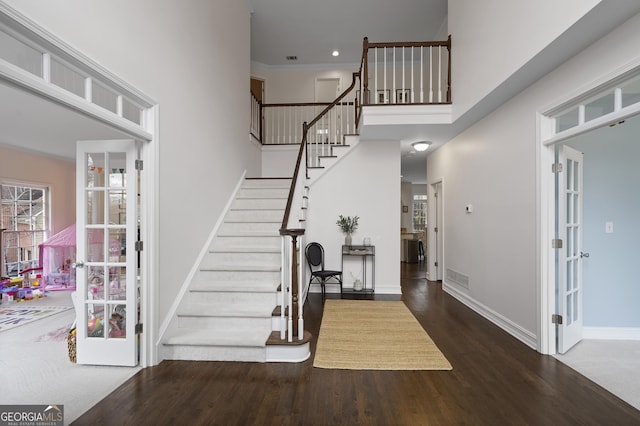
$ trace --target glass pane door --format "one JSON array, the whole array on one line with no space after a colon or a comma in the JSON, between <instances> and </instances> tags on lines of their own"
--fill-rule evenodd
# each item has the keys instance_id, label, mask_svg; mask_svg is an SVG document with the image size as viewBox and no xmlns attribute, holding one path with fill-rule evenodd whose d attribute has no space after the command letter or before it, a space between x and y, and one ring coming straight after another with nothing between
<instances>
[{"instance_id":1,"label":"glass pane door","mask_svg":"<svg viewBox=\"0 0 640 426\"><path fill-rule=\"evenodd\" d=\"M137 364L135 327L138 309L136 295L136 268L135 243L137 239L137 173L135 169L136 145L131 139L110 141L79 141L77 149L77 289L78 293L77 314L77 362L83 364L132 366Z\"/></svg>"}]
</instances>

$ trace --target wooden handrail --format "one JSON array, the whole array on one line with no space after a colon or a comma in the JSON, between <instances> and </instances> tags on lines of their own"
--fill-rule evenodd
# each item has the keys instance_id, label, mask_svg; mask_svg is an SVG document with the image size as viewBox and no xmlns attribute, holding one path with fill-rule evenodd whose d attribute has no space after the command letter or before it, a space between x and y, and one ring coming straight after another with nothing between
<instances>
[{"instance_id":1,"label":"wooden handrail","mask_svg":"<svg viewBox=\"0 0 640 426\"><path fill-rule=\"evenodd\" d=\"M321 106L332 105L332 102L307 102L305 103L274 103L262 104L262 107L266 108L269 107L287 107L310 106ZM355 102L342 102L337 105L353 105Z\"/></svg>"},{"instance_id":2,"label":"wooden handrail","mask_svg":"<svg viewBox=\"0 0 640 426\"><path fill-rule=\"evenodd\" d=\"M439 47L437 46L450 47L450 39L447 41L437 41L415 42L386 42L372 43L368 43L368 48L381 48L388 47L386 48L401 47Z\"/></svg>"}]
</instances>

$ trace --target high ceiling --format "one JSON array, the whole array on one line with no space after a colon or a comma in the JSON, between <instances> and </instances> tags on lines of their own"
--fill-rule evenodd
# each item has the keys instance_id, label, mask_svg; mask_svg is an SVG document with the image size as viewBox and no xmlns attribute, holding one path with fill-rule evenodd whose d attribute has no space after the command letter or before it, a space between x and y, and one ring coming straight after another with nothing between
<instances>
[{"instance_id":1,"label":"high ceiling","mask_svg":"<svg viewBox=\"0 0 640 426\"><path fill-rule=\"evenodd\" d=\"M251 22L251 60L266 66L323 65L331 64L342 67L351 67L359 62L362 52L362 40L366 36L372 41L435 40L440 33L446 34L443 25L446 19L447 0L326 0L319 1L300 0L247 0L252 11ZM0 83L0 111L0 123L3 133L0 137L0 145L15 145L71 160L75 158L75 141L81 139L105 139L126 137L121 132L107 127L90 118L81 115L12 86ZM405 148L403 166L415 165L403 171L404 180L426 179L424 153L416 154ZM37 114L40 118L39 124L34 126L31 119ZM342 53L337 57L331 56L331 51L338 49ZM295 62L287 61L286 56L298 56Z\"/></svg>"},{"instance_id":2,"label":"high ceiling","mask_svg":"<svg viewBox=\"0 0 640 426\"><path fill-rule=\"evenodd\" d=\"M447 0L248 0L252 12L251 19L251 59L256 62L271 66L298 64L358 64L362 54L362 42L365 35L372 42L411 41L436 40L438 36L446 39L446 30ZM286 56L297 56L297 61L288 61ZM337 49L341 54L336 58L330 54Z\"/></svg>"},{"instance_id":3,"label":"high ceiling","mask_svg":"<svg viewBox=\"0 0 640 426\"><path fill-rule=\"evenodd\" d=\"M302 66L306 68L334 66L341 68L350 67L355 71L361 59L363 37L368 37L370 42L423 41L447 39L447 0L283 0L248 0L251 10L251 59L255 64L270 67L288 67ZM426 183L426 156L431 150L419 154L411 149L411 143L423 132L413 133L402 142L402 181L418 183ZM297 61L287 60L287 56L297 56ZM337 49L341 54L335 57L330 54Z\"/></svg>"}]
</instances>

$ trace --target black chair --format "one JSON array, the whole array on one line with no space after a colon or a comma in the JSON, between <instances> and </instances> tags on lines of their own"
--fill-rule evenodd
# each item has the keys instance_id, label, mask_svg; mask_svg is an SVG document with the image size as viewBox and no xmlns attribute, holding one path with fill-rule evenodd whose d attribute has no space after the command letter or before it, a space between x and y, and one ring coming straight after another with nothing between
<instances>
[{"instance_id":1,"label":"black chair","mask_svg":"<svg viewBox=\"0 0 640 426\"><path fill-rule=\"evenodd\" d=\"M325 298L325 284L327 284L327 280L334 279L335 283L340 285L340 291L342 296L342 271L330 270L325 270L324 265L324 250L322 245L316 242L312 242L307 245L305 250L305 254L311 274L309 285L313 284L314 280L321 285L322 295L323 302Z\"/></svg>"},{"instance_id":2,"label":"black chair","mask_svg":"<svg viewBox=\"0 0 640 426\"><path fill-rule=\"evenodd\" d=\"M423 261L425 259L425 255L423 241L421 240L419 240L418 245L418 257L420 261Z\"/></svg>"}]
</instances>

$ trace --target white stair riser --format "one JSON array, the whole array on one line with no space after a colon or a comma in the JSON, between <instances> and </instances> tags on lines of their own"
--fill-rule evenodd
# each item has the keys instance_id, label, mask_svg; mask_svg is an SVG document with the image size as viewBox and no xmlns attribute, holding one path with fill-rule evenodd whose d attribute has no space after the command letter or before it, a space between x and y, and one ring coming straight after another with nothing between
<instances>
[{"instance_id":1,"label":"white stair riser","mask_svg":"<svg viewBox=\"0 0 640 426\"><path fill-rule=\"evenodd\" d=\"M235 271L213 270L200 270L197 275L192 285L212 287L215 288L215 283L251 282L257 282L272 283L276 286L280 283L281 279L280 271Z\"/></svg>"},{"instance_id":2,"label":"white stair riser","mask_svg":"<svg viewBox=\"0 0 640 426\"><path fill-rule=\"evenodd\" d=\"M245 198L260 199L275 198L282 199L286 200L288 198L289 188L266 188L262 189L246 188L241 188L237 194L237 199L247 199Z\"/></svg>"},{"instance_id":3,"label":"white stair riser","mask_svg":"<svg viewBox=\"0 0 640 426\"><path fill-rule=\"evenodd\" d=\"M257 253L235 252L231 253L221 252L209 252L202 261L201 268L206 269L216 265L242 265L249 266L266 265L281 266L281 257L280 253Z\"/></svg>"},{"instance_id":4,"label":"white stair riser","mask_svg":"<svg viewBox=\"0 0 640 426\"><path fill-rule=\"evenodd\" d=\"M201 346L179 345L163 345L162 350L163 359L178 360L209 361L229 361L252 362L266 362L266 348L262 347L239 347L217 346Z\"/></svg>"},{"instance_id":5,"label":"white stair riser","mask_svg":"<svg viewBox=\"0 0 640 426\"><path fill-rule=\"evenodd\" d=\"M269 345L266 349L266 362L285 362L298 363L307 360L310 356L310 345L308 342L301 345Z\"/></svg>"},{"instance_id":6,"label":"white stair riser","mask_svg":"<svg viewBox=\"0 0 640 426\"><path fill-rule=\"evenodd\" d=\"M336 157L322 157L320 158L319 159L319 163L322 167L329 168L333 166L338 160L338 158Z\"/></svg>"},{"instance_id":7,"label":"white stair riser","mask_svg":"<svg viewBox=\"0 0 640 426\"><path fill-rule=\"evenodd\" d=\"M242 188L284 188L288 189L291 185L291 179L248 179L243 183Z\"/></svg>"},{"instance_id":8,"label":"white stair riser","mask_svg":"<svg viewBox=\"0 0 640 426\"><path fill-rule=\"evenodd\" d=\"M280 222L249 223L232 223L224 222L220 227L219 234L224 236L245 235L254 235L257 233L258 235L279 236L279 228Z\"/></svg>"},{"instance_id":9,"label":"white stair riser","mask_svg":"<svg viewBox=\"0 0 640 426\"><path fill-rule=\"evenodd\" d=\"M273 307L277 304L276 293L248 292L199 292L190 291L185 296L183 303L186 304L191 303L195 304L197 303L204 304L213 303L223 305L232 305L236 304L243 305L252 305L269 306Z\"/></svg>"},{"instance_id":10,"label":"white stair riser","mask_svg":"<svg viewBox=\"0 0 640 426\"><path fill-rule=\"evenodd\" d=\"M236 199L232 202L231 209L247 209L251 210L272 209L284 209L286 206L287 198L246 198L244 199Z\"/></svg>"},{"instance_id":11,"label":"white stair riser","mask_svg":"<svg viewBox=\"0 0 640 426\"><path fill-rule=\"evenodd\" d=\"M271 210L230 210L225 218L225 222L267 222L276 223L283 220L284 213L284 209L273 209Z\"/></svg>"},{"instance_id":12,"label":"white stair riser","mask_svg":"<svg viewBox=\"0 0 640 426\"><path fill-rule=\"evenodd\" d=\"M224 237L220 236L215 238L211 245L210 250L239 249L264 249L281 250L281 237L277 236L269 237Z\"/></svg>"},{"instance_id":13,"label":"white stair riser","mask_svg":"<svg viewBox=\"0 0 640 426\"><path fill-rule=\"evenodd\" d=\"M183 314L178 316L178 327L192 330L199 329L223 329L236 330L239 332L250 330L254 331L261 330L267 332L271 331L271 317L264 318L244 317L217 317L187 316Z\"/></svg>"}]
</instances>

